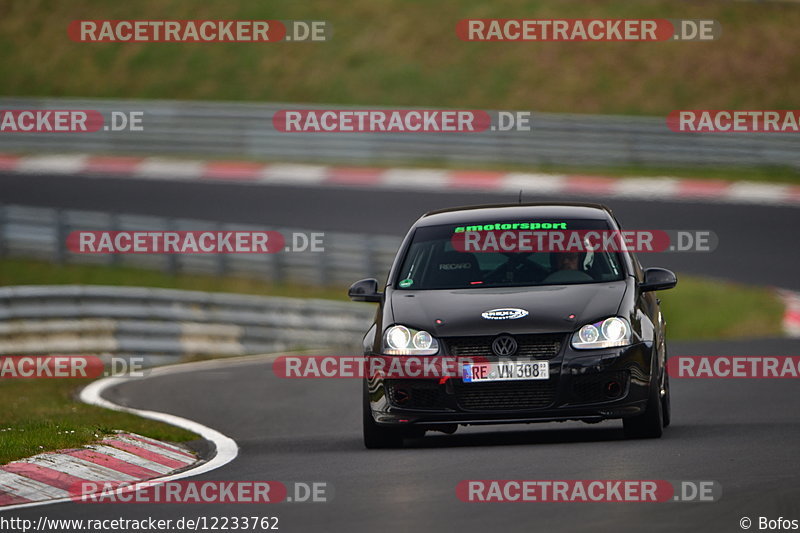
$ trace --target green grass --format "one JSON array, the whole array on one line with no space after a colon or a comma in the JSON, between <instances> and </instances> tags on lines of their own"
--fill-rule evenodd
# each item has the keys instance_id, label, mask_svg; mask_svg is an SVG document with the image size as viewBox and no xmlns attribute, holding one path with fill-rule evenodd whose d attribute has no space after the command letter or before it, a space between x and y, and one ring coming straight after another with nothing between
<instances>
[{"instance_id":1,"label":"green grass","mask_svg":"<svg viewBox=\"0 0 800 533\"><path fill-rule=\"evenodd\" d=\"M122 413L84 404L75 399L74 395L78 388L86 384L89 380L77 379L2 379L0 383L0 402L3 406L3 416L0 425L0 464L27 457L47 451L77 447L96 441L117 429L133 432L164 441L183 442L199 438L195 434L163 423L149 420L127 413Z\"/></svg>"},{"instance_id":2,"label":"green grass","mask_svg":"<svg viewBox=\"0 0 800 533\"><path fill-rule=\"evenodd\" d=\"M70 264L60 265L40 261L20 259L1 259L0 264L0 285L75 284L110 285L125 285L216 292L227 292L260 295L347 300L346 287L323 288L301 285L281 285L246 278L224 277L184 274L173 276L159 271L136 268Z\"/></svg>"},{"instance_id":3,"label":"green grass","mask_svg":"<svg viewBox=\"0 0 800 533\"><path fill-rule=\"evenodd\" d=\"M664 115L677 108L791 109L797 106L796 88L800 79L800 7L791 3L707 1L698 2L603 0L496 0L443 0L435 3L418 0L352 0L344 4L322 0L254 2L243 0L142 0L135 2L31 0L0 3L0 95L106 97L301 102L367 105L427 106L491 109L525 109L554 112ZM599 43L557 42L482 43L460 41L455 34L455 24L462 18L698 18L719 20L723 28L722 39L713 42ZM330 21L334 37L327 43L217 44L145 43L78 43L68 40L66 28L75 19L310 19Z\"/></svg>"},{"instance_id":4,"label":"green grass","mask_svg":"<svg viewBox=\"0 0 800 533\"><path fill-rule=\"evenodd\" d=\"M674 289L658 293L662 303L662 309L667 321L668 338L674 340L727 339L778 336L782 334L783 304L773 290L699 277L679 276L678 286Z\"/></svg>"}]
</instances>

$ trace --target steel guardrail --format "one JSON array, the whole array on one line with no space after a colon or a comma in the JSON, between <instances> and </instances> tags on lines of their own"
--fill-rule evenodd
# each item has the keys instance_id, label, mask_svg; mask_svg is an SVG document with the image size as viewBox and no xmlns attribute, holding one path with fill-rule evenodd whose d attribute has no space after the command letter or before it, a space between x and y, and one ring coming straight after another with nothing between
<instances>
[{"instance_id":1,"label":"steel guardrail","mask_svg":"<svg viewBox=\"0 0 800 533\"><path fill-rule=\"evenodd\" d=\"M354 353L375 312L372 305L314 299L285 298L153 288L80 285L0 286L0 355L40 355L56 353L92 354L143 358L147 367L189 357L246 355L287 350L322 348Z\"/></svg>"},{"instance_id":2,"label":"steel guardrail","mask_svg":"<svg viewBox=\"0 0 800 533\"><path fill-rule=\"evenodd\" d=\"M449 164L493 164L603 166L781 166L800 168L800 137L793 133L779 134L740 133L710 134L676 133L669 130L664 117L532 113L532 131L488 131L477 133L283 133L272 128L272 117L278 110L304 108L349 109L353 107L298 104L56 98L0 98L0 109L93 109L105 114L114 111L143 111L143 131L99 131L91 133L3 133L0 137L0 151L35 152L74 152L96 154L129 154L194 155L308 162L343 162L349 164L439 162Z\"/></svg>"}]
</instances>

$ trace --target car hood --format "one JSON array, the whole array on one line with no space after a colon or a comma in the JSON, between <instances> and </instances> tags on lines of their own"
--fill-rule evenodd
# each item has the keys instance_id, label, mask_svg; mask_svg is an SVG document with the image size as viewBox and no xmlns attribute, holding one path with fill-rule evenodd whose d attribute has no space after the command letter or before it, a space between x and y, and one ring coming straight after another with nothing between
<instances>
[{"instance_id":1,"label":"car hood","mask_svg":"<svg viewBox=\"0 0 800 533\"><path fill-rule=\"evenodd\" d=\"M424 291L393 291L391 297L391 322L429 331L436 337L534 333L570 332L583 325L616 314L627 286L626 280L608 283L602 283L485 289L428 290ZM481 317L483 312L502 308L518 308L529 312L526 316L516 319L491 320Z\"/></svg>"}]
</instances>

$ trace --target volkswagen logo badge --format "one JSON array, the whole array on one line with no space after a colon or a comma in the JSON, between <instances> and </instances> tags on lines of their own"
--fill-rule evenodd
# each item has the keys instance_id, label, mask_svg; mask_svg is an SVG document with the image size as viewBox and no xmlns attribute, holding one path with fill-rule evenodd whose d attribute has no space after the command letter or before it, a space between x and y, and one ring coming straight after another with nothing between
<instances>
[{"instance_id":1,"label":"volkswagen logo badge","mask_svg":"<svg viewBox=\"0 0 800 533\"><path fill-rule=\"evenodd\" d=\"M492 343L492 350L495 355L500 356L510 356L516 353L518 346L517 341L512 337L508 335L501 335L494 339Z\"/></svg>"}]
</instances>

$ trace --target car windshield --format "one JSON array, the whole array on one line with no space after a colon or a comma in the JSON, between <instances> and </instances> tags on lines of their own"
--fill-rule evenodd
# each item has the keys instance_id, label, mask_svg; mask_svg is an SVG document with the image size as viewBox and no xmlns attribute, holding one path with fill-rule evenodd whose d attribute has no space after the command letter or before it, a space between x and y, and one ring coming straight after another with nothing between
<instances>
[{"instance_id":1,"label":"car windshield","mask_svg":"<svg viewBox=\"0 0 800 533\"><path fill-rule=\"evenodd\" d=\"M612 232L605 220L561 220L557 221L505 221L496 224L472 223L423 227L416 230L404 258L395 285L399 290L422 290L578 284L617 281L624 278L621 253L587 245L586 235L607 234ZM558 245L568 241L570 237L580 239L582 251L569 251L576 249ZM558 241L558 232L563 236L567 241Z\"/></svg>"}]
</instances>

